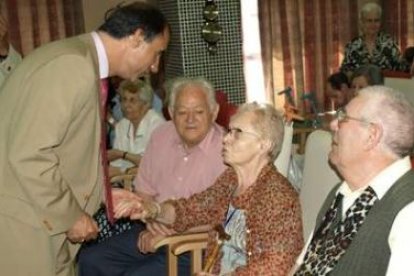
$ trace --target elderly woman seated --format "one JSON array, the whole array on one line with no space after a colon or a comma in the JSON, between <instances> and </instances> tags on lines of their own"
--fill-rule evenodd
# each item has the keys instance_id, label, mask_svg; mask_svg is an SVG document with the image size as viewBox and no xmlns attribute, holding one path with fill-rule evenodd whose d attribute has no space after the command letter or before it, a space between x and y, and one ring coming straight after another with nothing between
<instances>
[{"instance_id":1,"label":"elderly woman seated","mask_svg":"<svg viewBox=\"0 0 414 276\"><path fill-rule=\"evenodd\" d=\"M153 93L151 88L148 84L141 80L132 81L126 80L120 84L118 89L121 97L121 105L124 116L115 126L115 137L113 149L108 150L108 158L111 162L109 171L111 177L124 173L127 169L136 168L147 145L150 137L154 129L161 124L164 120L162 116L151 108ZM134 172L128 172L133 174Z\"/></svg>"},{"instance_id":2,"label":"elderly woman seated","mask_svg":"<svg viewBox=\"0 0 414 276\"><path fill-rule=\"evenodd\" d=\"M216 180L215 184L206 190L187 199L169 200L159 204L157 202L141 198L137 195L121 189L114 189L115 218L126 217L159 223L180 232L196 226L211 225L211 231L206 254L210 257L217 240L217 229L222 229L231 237L221 245L221 252L215 260L211 275L233 273L240 275L286 275L303 245L302 232L301 212L298 194L288 181L278 172L273 163L281 148L284 128L282 118L274 108L269 105L261 105L250 103L241 106L230 122L229 131L224 138L223 158L230 167Z\"/></svg>"}]
</instances>

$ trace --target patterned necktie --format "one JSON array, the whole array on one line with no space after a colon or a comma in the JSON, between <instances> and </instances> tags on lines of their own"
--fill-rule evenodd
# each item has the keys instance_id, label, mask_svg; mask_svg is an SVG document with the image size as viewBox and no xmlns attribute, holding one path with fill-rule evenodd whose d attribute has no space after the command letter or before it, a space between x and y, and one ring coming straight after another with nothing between
<instances>
[{"instance_id":1,"label":"patterned necktie","mask_svg":"<svg viewBox=\"0 0 414 276\"><path fill-rule=\"evenodd\" d=\"M326 275L332 270L351 243L357 232L377 199L375 192L371 187L367 187L355 201L351 207L347 210L344 221L340 219L341 215L342 201L343 195L338 193L337 197L326 213L320 225L314 235L306 253L302 264L295 275Z\"/></svg>"},{"instance_id":2,"label":"patterned necktie","mask_svg":"<svg viewBox=\"0 0 414 276\"><path fill-rule=\"evenodd\" d=\"M113 205L112 198L112 194L111 185L109 180L108 167L107 151L106 138L106 102L108 95L108 79L101 79L101 93L100 97L101 111L101 141L100 146L101 158L103 170L105 199L106 207L106 214L109 222L112 224L114 223Z\"/></svg>"}]
</instances>

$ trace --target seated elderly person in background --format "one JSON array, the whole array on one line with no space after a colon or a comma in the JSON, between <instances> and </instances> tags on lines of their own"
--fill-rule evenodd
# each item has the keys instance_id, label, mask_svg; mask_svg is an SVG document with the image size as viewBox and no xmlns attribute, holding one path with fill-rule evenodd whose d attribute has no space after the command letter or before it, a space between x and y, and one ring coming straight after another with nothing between
<instances>
[{"instance_id":1,"label":"seated elderly person in background","mask_svg":"<svg viewBox=\"0 0 414 276\"><path fill-rule=\"evenodd\" d=\"M351 93L350 88L348 77L342 72L338 72L329 76L327 80L327 95L329 99L329 110L335 110L339 107L343 107L347 104L351 97Z\"/></svg>"},{"instance_id":2,"label":"seated elderly person in background","mask_svg":"<svg viewBox=\"0 0 414 276\"><path fill-rule=\"evenodd\" d=\"M180 232L195 226L208 224L213 227L208 244L207 256L211 253L216 241L215 229L220 228L232 237L222 245L220 257L216 261L211 275L286 275L303 245L302 234L301 211L298 194L285 177L278 172L273 163L281 148L284 128L281 115L270 105L260 105L252 103L242 105L231 119L228 133L223 140L223 159L230 167L218 178L214 185L206 190L187 199L169 200L160 204L123 190L114 190L115 216L146 220L154 220L167 225Z\"/></svg>"},{"instance_id":3,"label":"seated elderly person in background","mask_svg":"<svg viewBox=\"0 0 414 276\"><path fill-rule=\"evenodd\" d=\"M151 87L144 81L139 79L135 81L126 80L122 81L118 89L121 97L121 105L124 116L115 126L115 137L113 149L108 150L108 160L111 161L110 166L110 177L124 173L128 169L137 167L148 143L151 135L155 128L165 121L162 116L151 108L153 93Z\"/></svg>"},{"instance_id":4,"label":"seated elderly person in background","mask_svg":"<svg viewBox=\"0 0 414 276\"><path fill-rule=\"evenodd\" d=\"M384 82L384 78L381 70L378 66L370 64L359 67L355 70L351 78L352 97L356 96L356 94L359 90L368 86L377 85L382 85Z\"/></svg>"},{"instance_id":5,"label":"seated elderly person in background","mask_svg":"<svg viewBox=\"0 0 414 276\"><path fill-rule=\"evenodd\" d=\"M366 3L362 8L360 14L360 20L362 35L359 36L346 45L344 57L340 70L350 76L355 69L366 64L374 64L382 69L397 70L400 68L400 51L397 45L390 35L381 32L382 8L376 3Z\"/></svg>"}]
</instances>

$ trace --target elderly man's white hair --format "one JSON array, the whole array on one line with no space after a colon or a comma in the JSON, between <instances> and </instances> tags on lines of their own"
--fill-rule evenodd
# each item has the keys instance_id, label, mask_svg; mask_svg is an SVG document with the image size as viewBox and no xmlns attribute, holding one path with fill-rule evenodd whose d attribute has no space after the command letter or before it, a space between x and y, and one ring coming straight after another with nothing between
<instances>
[{"instance_id":1,"label":"elderly man's white hair","mask_svg":"<svg viewBox=\"0 0 414 276\"><path fill-rule=\"evenodd\" d=\"M380 5L374 2L371 2L364 4L362 8L361 9L360 13L360 17L362 20L365 16L367 14L374 11L377 12L380 18L382 17L382 9Z\"/></svg>"},{"instance_id":2,"label":"elderly man's white hair","mask_svg":"<svg viewBox=\"0 0 414 276\"><path fill-rule=\"evenodd\" d=\"M213 111L217 106L215 95L215 91L211 83L205 79L200 77L180 77L173 80L171 84L170 90L169 101L169 109L174 111L177 96L179 92L181 92L185 87L190 86L195 86L200 87L205 94L207 99L210 110Z\"/></svg>"},{"instance_id":3,"label":"elderly man's white hair","mask_svg":"<svg viewBox=\"0 0 414 276\"><path fill-rule=\"evenodd\" d=\"M358 92L358 97L362 97L366 98L364 109L362 112L363 118L368 121L381 125L383 129L383 136L380 142L383 149L398 157L404 157L412 154L414 143L414 105L406 98L402 92L383 86L370 86L363 89Z\"/></svg>"}]
</instances>

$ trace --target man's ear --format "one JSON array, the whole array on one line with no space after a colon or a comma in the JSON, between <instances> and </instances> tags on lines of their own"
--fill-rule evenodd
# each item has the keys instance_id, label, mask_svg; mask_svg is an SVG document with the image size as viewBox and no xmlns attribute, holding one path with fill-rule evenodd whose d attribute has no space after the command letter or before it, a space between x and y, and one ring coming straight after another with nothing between
<instances>
[{"instance_id":1,"label":"man's ear","mask_svg":"<svg viewBox=\"0 0 414 276\"><path fill-rule=\"evenodd\" d=\"M134 33L129 36L130 42L133 48L138 48L144 41L144 37L145 39L144 33L142 29L138 28Z\"/></svg>"},{"instance_id":2,"label":"man's ear","mask_svg":"<svg viewBox=\"0 0 414 276\"><path fill-rule=\"evenodd\" d=\"M213 114L212 118L213 120L211 121L215 122L217 118L219 110L220 110L220 108L219 104L216 104L216 106L212 112L212 116Z\"/></svg>"},{"instance_id":3,"label":"man's ear","mask_svg":"<svg viewBox=\"0 0 414 276\"><path fill-rule=\"evenodd\" d=\"M168 107L168 112L170 116L171 119L173 119L173 112L172 108Z\"/></svg>"},{"instance_id":4,"label":"man's ear","mask_svg":"<svg viewBox=\"0 0 414 276\"><path fill-rule=\"evenodd\" d=\"M378 124L370 124L369 129L369 134L367 144L367 149L371 149L376 147L380 143L383 136L383 130L382 125Z\"/></svg>"}]
</instances>

